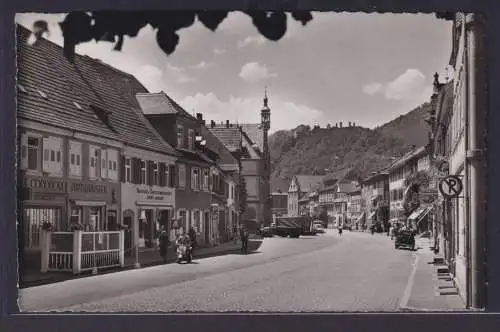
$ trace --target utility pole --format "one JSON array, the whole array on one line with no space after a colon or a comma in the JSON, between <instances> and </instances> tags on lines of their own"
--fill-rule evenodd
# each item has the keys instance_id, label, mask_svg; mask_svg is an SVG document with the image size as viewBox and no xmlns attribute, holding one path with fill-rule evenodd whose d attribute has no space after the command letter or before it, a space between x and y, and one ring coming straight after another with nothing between
<instances>
[{"instance_id":1,"label":"utility pole","mask_svg":"<svg viewBox=\"0 0 500 332\"><path fill-rule=\"evenodd\" d=\"M468 102L470 119L469 124L469 145L465 155L469 162L470 186L470 232L469 236L471 241L470 262L471 271L470 280L471 287L470 300L471 308L478 309L484 309L486 302L485 255L486 247L486 233L485 194L486 174L484 146L486 124L485 115L487 93L485 89L486 75L484 42L483 35L483 23L480 16L476 14L467 14L465 19L467 38L468 65L470 69L468 74L469 86Z\"/></svg>"}]
</instances>

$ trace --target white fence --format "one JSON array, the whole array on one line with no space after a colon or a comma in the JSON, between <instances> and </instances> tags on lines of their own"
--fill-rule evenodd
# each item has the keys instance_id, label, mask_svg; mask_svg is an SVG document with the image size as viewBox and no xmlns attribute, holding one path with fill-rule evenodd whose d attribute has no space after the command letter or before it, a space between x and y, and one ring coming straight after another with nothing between
<instances>
[{"instance_id":1,"label":"white fence","mask_svg":"<svg viewBox=\"0 0 500 332\"><path fill-rule=\"evenodd\" d=\"M54 271L67 271L76 274L90 270L95 274L99 268L124 267L124 231L100 232L85 232L81 231L69 232L46 232L42 231L40 244L41 248L41 272Z\"/></svg>"}]
</instances>

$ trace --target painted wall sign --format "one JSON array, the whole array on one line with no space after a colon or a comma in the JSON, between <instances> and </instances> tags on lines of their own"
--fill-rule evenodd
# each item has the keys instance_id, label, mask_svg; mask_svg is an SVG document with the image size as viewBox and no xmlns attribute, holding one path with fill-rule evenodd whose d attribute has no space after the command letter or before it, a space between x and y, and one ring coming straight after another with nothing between
<instances>
[{"instance_id":1,"label":"painted wall sign","mask_svg":"<svg viewBox=\"0 0 500 332\"><path fill-rule=\"evenodd\" d=\"M77 183L75 182L70 184L70 192L79 193L100 193L105 194L109 191L107 185L103 184L93 183Z\"/></svg>"},{"instance_id":2,"label":"painted wall sign","mask_svg":"<svg viewBox=\"0 0 500 332\"><path fill-rule=\"evenodd\" d=\"M463 184L461 179L457 176L453 175L449 175L441 180L439 183L439 190L442 195L447 198L454 198L459 196L463 189Z\"/></svg>"},{"instance_id":3,"label":"painted wall sign","mask_svg":"<svg viewBox=\"0 0 500 332\"><path fill-rule=\"evenodd\" d=\"M142 194L145 195L145 199L147 200L151 200L160 201L165 200L165 197L168 197L172 195L172 192L168 191L161 191L149 189L143 189L137 188L136 190L138 194Z\"/></svg>"},{"instance_id":4,"label":"painted wall sign","mask_svg":"<svg viewBox=\"0 0 500 332\"><path fill-rule=\"evenodd\" d=\"M64 180L58 180L39 178L35 178L27 177L25 183L26 187L33 189L40 189L40 191L43 191L59 193L66 193L66 184Z\"/></svg>"}]
</instances>

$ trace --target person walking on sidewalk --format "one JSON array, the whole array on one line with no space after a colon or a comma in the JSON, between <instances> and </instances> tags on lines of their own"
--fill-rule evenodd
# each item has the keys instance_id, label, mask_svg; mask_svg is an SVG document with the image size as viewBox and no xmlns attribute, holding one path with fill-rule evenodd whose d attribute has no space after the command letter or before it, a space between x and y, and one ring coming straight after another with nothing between
<instances>
[{"instance_id":1,"label":"person walking on sidewalk","mask_svg":"<svg viewBox=\"0 0 500 332\"><path fill-rule=\"evenodd\" d=\"M159 237L159 244L160 254L163 259L164 263L167 263L167 257L169 242L169 238L168 233L165 228L166 227L162 227L161 230Z\"/></svg>"},{"instance_id":2,"label":"person walking on sidewalk","mask_svg":"<svg viewBox=\"0 0 500 332\"><path fill-rule=\"evenodd\" d=\"M245 226L241 226L240 229L240 238L242 243L241 252L243 253L247 253L248 249L248 231Z\"/></svg>"},{"instance_id":3,"label":"person walking on sidewalk","mask_svg":"<svg viewBox=\"0 0 500 332\"><path fill-rule=\"evenodd\" d=\"M196 232L193 227L190 227L189 232L188 230L188 235L191 242L191 250L193 257L194 255L194 250L196 249L197 245L196 236Z\"/></svg>"}]
</instances>

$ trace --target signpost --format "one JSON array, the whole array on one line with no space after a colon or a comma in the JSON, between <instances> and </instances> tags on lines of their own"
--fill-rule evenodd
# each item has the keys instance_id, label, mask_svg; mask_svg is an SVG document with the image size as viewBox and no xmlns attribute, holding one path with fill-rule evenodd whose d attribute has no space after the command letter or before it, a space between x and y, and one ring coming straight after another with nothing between
<instances>
[{"instance_id":1,"label":"signpost","mask_svg":"<svg viewBox=\"0 0 500 332\"><path fill-rule=\"evenodd\" d=\"M442 195L446 198L454 198L458 197L461 193L463 189L463 185L462 181L458 176L452 175L448 175L439 182L439 190Z\"/></svg>"}]
</instances>

